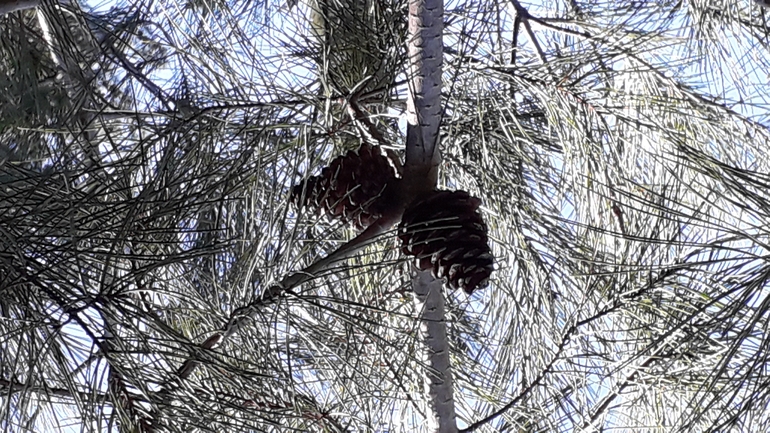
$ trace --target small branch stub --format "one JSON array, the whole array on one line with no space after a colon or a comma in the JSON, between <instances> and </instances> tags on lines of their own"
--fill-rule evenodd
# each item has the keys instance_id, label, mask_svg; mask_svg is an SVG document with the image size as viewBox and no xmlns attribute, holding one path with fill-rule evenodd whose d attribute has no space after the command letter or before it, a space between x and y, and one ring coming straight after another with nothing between
<instances>
[{"instance_id":1,"label":"small branch stub","mask_svg":"<svg viewBox=\"0 0 770 433\"><path fill-rule=\"evenodd\" d=\"M488 245L487 227L477 209L480 205L480 199L471 196L466 191L434 191L432 194L409 205L404 213L399 229L399 237L402 242L402 250L404 254L416 256L416 266L422 270L430 270L435 278L444 278L452 289L462 288L468 294L486 285L493 270L494 260Z\"/></svg>"}]
</instances>

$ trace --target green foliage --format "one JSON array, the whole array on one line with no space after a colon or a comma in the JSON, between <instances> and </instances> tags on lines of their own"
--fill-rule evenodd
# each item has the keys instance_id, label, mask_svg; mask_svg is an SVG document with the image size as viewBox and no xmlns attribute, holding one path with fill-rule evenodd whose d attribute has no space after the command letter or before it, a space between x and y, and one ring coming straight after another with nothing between
<instances>
[{"instance_id":1,"label":"green foliage","mask_svg":"<svg viewBox=\"0 0 770 433\"><path fill-rule=\"evenodd\" d=\"M396 75L404 69L406 41L406 4L402 1L391 0L385 1L359 0L311 0L307 3L310 10L311 30L316 42L312 56L316 62L324 91L327 96L343 94L356 91L366 94L374 92L387 95L393 89Z\"/></svg>"}]
</instances>

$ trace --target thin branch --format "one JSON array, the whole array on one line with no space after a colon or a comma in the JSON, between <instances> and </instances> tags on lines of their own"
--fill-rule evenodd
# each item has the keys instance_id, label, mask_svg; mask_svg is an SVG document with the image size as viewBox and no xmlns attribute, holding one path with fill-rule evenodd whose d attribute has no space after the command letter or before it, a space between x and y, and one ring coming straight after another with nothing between
<instances>
[{"instance_id":1,"label":"thin branch","mask_svg":"<svg viewBox=\"0 0 770 433\"><path fill-rule=\"evenodd\" d=\"M355 123L359 131L366 140L370 142L379 144L381 146L388 146L389 144L380 131L375 127L362 110L359 104L359 98L355 95L349 99L347 105L348 113Z\"/></svg>"},{"instance_id":2,"label":"thin branch","mask_svg":"<svg viewBox=\"0 0 770 433\"><path fill-rule=\"evenodd\" d=\"M524 24L525 29L537 52L542 62L546 67L551 75L553 76L554 74L546 55L535 35L530 24L529 19L531 16L528 10L522 6L518 0L510 0L516 12L516 17L514 30L518 32L518 25L520 22Z\"/></svg>"},{"instance_id":3,"label":"thin branch","mask_svg":"<svg viewBox=\"0 0 770 433\"><path fill-rule=\"evenodd\" d=\"M92 400L100 400L107 404L111 404L106 394L100 392L90 391L78 391L74 392L70 389L46 386L44 385L31 385L24 383L17 382L12 380L0 379L0 393L6 395L19 392L31 392L49 396L53 396L71 399L77 399L85 401Z\"/></svg>"},{"instance_id":4,"label":"thin branch","mask_svg":"<svg viewBox=\"0 0 770 433\"><path fill-rule=\"evenodd\" d=\"M656 353L652 355L643 363L639 366L635 368L633 372L619 385L616 388L613 392L606 396L604 400L599 405L582 427L582 430L586 430L594 424L602 414L606 412L612 402L629 386L631 386L638 376L640 371L648 367L659 358L659 353L662 352L665 347L664 345L660 345Z\"/></svg>"},{"instance_id":5,"label":"thin branch","mask_svg":"<svg viewBox=\"0 0 770 433\"><path fill-rule=\"evenodd\" d=\"M328 256L316 262L302 270L288 275L279 282L270 286L261 295L246 306L235 310L228 321L224 328L208 338L199 347L206 350L214 349L220 346L230 337L236 333L258 313L260 307L274 302L287 295L291 294L294 288L317 277L323 271L335 264L348 259L367 246L377 241L378 236L390 229L400 218L403 209L394 209L391 215L382 217L356 237L336 250ZM177 375L180 380L186 379L201 362L192 358L186 361L179 369Z\"/></svg>"},{"instance_id":6,"label":"thin branch","mask_svg":"<svg viewBox=\"0 0 770 433\"><path fill-rule=\"evenodd\" d=\"M564 349L569 342L571 337L578 329L578 324L575 324L565 333L554 355L549 363L543 368L534 381L524 388L508 403L488 416L472 424L464 429L460 430L460 433L464 433L476 431L481 427L491 422L512 408L532 391L535 387L539 386L545 377L551 372L554 365L559 360Z\"/></svg>"},{"instance_id":7,"label":"thin branch","mask_svg":"<svg viewBox=\"0 0 770 433\"><path fill-rule=\"evenodd\" d=\"M725 113L738 118L758 128L764 129L766 127L729 108L726 104L717 102L702 95L690 89L685 85L668 76L662 71L652 65L646 60L616 42L611 41L606 38L595 35L588 31L581 31L555 25L549 20L532 15L522 7L517 0L509 0L516 6L517 12L520 8L526 11L526 18L552 30L592 40L610 46L633 59L646 67L648 71L656 76L663 82L665 82L677 89L696 106L703 104L725 112Z\"/></svg>"}]
</instances>

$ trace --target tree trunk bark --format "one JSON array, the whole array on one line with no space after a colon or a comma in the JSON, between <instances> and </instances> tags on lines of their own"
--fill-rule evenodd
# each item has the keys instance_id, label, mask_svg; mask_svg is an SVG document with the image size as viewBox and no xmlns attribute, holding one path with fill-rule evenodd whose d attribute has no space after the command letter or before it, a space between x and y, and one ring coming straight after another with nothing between
<instances>
[{"instance_id":1,"label":"tree trunk bark","mask_svg":"<svg viewBox=\"0 0 770 433\"><path fill-rule=\"evenodd\" d=\"M443 7L442 0L411 0L409 4L409 97L407 103L407 145L404 177L410 187L416 189L414 196L434 189L437 182L438 166L440 162L439 141L439 128L441 116L441 98L443 50Z\"/></svg>"},{"instance_id":2,"label":"tree trunk bark","mask_svg":"<svg viewBox=\"0 0 770 433\"><path fill-rule=\"evenodd\" d=\"M407 140L404 173L407 197L418 198L436 188L440 161L439 140L439 129L442 112L441 100L443 49L443 0L411 0L409 4L409 90L407 120ZM446 331L445 308L441 281L434 279L429 271L415 271L412 284L415 295L414 302L421 322L420 328L426 366L426 390L428 398L427 423L430 431L440 433L457 433L453 390L453 381L449 356L449 348Z\"/></svg>"},{"instance_id":3,"label":"tree trunk bark","mask_svg":"<svg viewBox=\"0 0 770 433\"><path fill-rule=\"evenodd\" d=\"M427 367L425 387L428 398L427 423L430 430L434 432L445 433L457 433L456 416L453 394L453 379L450 362L445 316L445 306L442 289L442 281L433 278L430 271L417 271L413 278L412 285L415 296L415 302L421 319L420 332L424 345L424 360Z\"/></svg>"}]
</instances>

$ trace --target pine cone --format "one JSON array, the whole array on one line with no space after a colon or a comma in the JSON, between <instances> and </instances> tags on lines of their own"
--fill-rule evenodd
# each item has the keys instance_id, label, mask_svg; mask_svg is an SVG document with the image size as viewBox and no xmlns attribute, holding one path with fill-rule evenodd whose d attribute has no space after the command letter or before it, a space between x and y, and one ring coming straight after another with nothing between
<instances>
[{"instance_id":1,"label":"pine cone","mask_svg":"<svg viewBox=\"0 0 770 433\"><path fill-rule=\"evenodd\" d=\"M397 156L387 153L380 147L365 143L356 151L349 151L343 156L335 158L328 167L324 168L319 176L311 177L293 188L290 198L298 207L304 206L323 211L331 218L353 223L356 228L364 229L380 218L387 209L387 205L382 197L388 183L394 180L398 173L394 161Z\"/></svg>"},{"instance_id":2,"label":"pine cone","mask_svg":"<svg viewBox=\"0 0 770 433\"><path fill-rule=\"evenodd\" d=\"M399 237L402 242L402 250L404 254L416 256L417 266L422 270L431 270L434 278L445 278L451 289L461 288L469 294L478 288L483 288L487 283L493 269L493 260L488 243L487 228L481 216L477 211L481 201L464 191L434 191L430 196L409 205L402 218L399 228Z\"/></svg>"}]
</instances>

